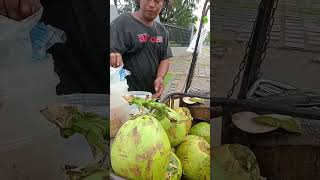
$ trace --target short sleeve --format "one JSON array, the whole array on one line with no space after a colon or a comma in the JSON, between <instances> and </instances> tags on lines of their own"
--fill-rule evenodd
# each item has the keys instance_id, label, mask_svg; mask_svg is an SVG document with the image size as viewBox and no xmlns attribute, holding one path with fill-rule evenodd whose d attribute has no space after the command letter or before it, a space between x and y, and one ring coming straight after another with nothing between
<instances>
[{"instance_id":1,"label":"short sleeve","mask_svg":"<svg viewBox=\"0 0 320 180\"><path fill-rule=\"evenodd\" d=\"M123 54L127 51L130 45L130 44L127 43L130 42L130 37L129 32L126 31L124 27L125 27L126 21L127 16L119 16L118 18L113 21L110 27L110 52L118 53Z\"/></svg>"},{"instance_id":2,"label":"short sleeve","mask_svg":"<svg viewBox=\"0 0 320 180\"><path fill-rule=\"evenodd\" d=\"M162 55L161 60L163 60L173 57L171 49L169 42L169 31L165 29L165 35L164 39Z\"/></svg>"}]
</instances>

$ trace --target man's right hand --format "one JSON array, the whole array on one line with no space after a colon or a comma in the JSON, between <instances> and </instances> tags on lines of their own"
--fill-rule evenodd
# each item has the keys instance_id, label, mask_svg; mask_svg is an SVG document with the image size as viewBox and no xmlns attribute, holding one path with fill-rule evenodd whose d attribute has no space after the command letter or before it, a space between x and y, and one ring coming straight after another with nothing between
<instances>
[{"instance_id":1,"label":"man's right hand","mask_svg":"<svg viewBox=\"0 0 320 180\"><path fill-rule=\"evenodd\" d=\"M2 15L15 20L19 21L24 19L32 15L40 9L41 5L40 0L0 0L0 15Z\"/></svg>"},{"instance_id":2,"label":"man's right hand","mask_svg":"<svg viewBox=\"0 0 320 180\"><path fill-rule=\"evenodd\" d=\"M110 66L114 67L115 68L119 67L119 66L123 65L123 62L122 57L120 53L111 53L110 56Z\"/></svg>"}]
</instances>

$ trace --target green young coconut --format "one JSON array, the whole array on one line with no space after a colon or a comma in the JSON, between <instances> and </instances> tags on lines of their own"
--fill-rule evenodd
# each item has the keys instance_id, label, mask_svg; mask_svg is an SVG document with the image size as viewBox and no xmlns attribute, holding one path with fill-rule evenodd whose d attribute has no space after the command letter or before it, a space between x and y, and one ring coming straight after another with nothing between
<instances>
[{"instance_id":1,"label":"green young coconut","mask_svg":"<svg viewBox=\"0 0 320 180\"><path fill-rule=\"evenodd\" d=\"M214 179L233 180L261 180L261 178L258 164L254 154L250 149L244 146L237 144L227 144L217 148L213 148L213 155L214 169L213 176Z\"/></svg>"},{"instance_id":2,"label":"green young coconut","mask_svg":"<svg viewBox=\"0 0 320 180\"><path fill-rule=\"evenodd\" d=\"M179 121L176 123L171 123L169 119L165 116L158 112L154 112L155 116L165 130L169 139L170 143L172 147L175 147L182 142L187 135L187 129L185 124L184 121Z\"/></svg>"},{"instance_id":3,"label":"green young coconut","mask_svg":"<svg viewBox=\"0 0 320 180\"><path fill-rule=\"evenodd\" d=\"M171 150L170 142L165 131L159 122L151 115L142 115L134 119L127 121L119 130L114 140L111 150L111 166L115 173L123 177L130 179L137 179L141 180L148 179L154 179L161 180L165 179L166 169L168 166Z\"/></svg>"},{"instance_id":4,"label":"green young coconut","mask_svg":"<svg viewBox=\"0 0 320 180\"><path fill-rule=\"evenodd\" d=\"M180 159L182 165L183 173L187 179L208 180L210 179L210 146L203 138L196 136L192 135L188 135L182 143L177 147L176 152L177 157Z\"/></svg>"},{"instance_id":5,"label":"green young coconut","mask_svg":"<svg viewBox=\"0 0 320 180\"><path fill-rule=\"evenodd\" d=\"M188 134L192 126L192 124L193 118L190 111L187 107L179 107L174 110L178 113L179 113L183 120L185 125L186 125L187 134Z\"/></svg>"},{"instance_id":6,"label":"green young coconut","mask_svg":"<svg viewBox=\"0 0 320 180\"><path fill-rule=\"evenodd\" d=\"M180 180L182 176L182 167L181 163L179 159L174 153L172 150L170 157L169 163L166 174L166 180Z\"/></svg>"},{"instance_id":7,"label":"green young coconut","mask_svg":"<svg viewBox=\"0 0 320 180\"><path fill-rule=\"evenodd\" d=\"M192 127L189 133L189 135L195 135L201 137L203 137L210 145L210 124L206 122L201 122L199 123L198 123Z\"/></svg>"},{"instance_id":8,"label":"green young coconut","mask_svg":"<svg viewBox=\"0 0 320 180\"><path fill-rule=\"evenodd\" d=\"M125 98L129 103L130 104L135 104L142 109L141 107L147 108L147 109L151 110L155 110L153 114L160 123L165 130L169 139L171 146L174 147L181 143L187 135L188 133L186 122L190 121L190 117L183 115L183 116L179 113L162 103L156 102L154 100L150 99L144 99L137 97L129 96L125 96ZM182 114L186 114L185 112Z\"/></svg>"}]
</instances>

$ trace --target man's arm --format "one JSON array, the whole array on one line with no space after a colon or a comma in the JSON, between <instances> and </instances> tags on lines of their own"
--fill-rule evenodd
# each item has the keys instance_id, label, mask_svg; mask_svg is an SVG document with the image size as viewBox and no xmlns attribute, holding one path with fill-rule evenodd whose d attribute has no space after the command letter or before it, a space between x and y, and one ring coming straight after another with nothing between
<instances>
[{"instance_id":1,"label":"man's arm","mask_svg":"<svg viewBox=\"0 0 320 180\"><path fill-rule=\"evenodd\" d=\"M161 96L164 90L164 79L168 71L170 63L170 61L169 59L165 59L161 61L157 72L157 76L154 85L155 85L155 89L156 93L152 96L155 98L157 98Z\"/></svg>"},{"instance_id":2,"label":"man's arm","mask_svg":"<svg viewBox=\"0 0 320 180\"><path fill-rule=\"evenodd\" d=\"M165 32L164 39L165 39L163 44L164 46L162 53L161 59L157 72L157 76L154 82L155 89L156 93L152 96L155 98L159 98L162 94L164 90L164 79L168 71L170 63L170 58L173 56L172 53L171 49L169 45L169 31L165 30Z\"/></svg>"},{"instance_id":3,"label":"man's arm","mask_svg":"<svg viewBox=\"0 0 320 180\"><path fill-rule=\"evenodd\" d=\"M168 59L164 59L166 60L162 60L160 63L157 73L157 77L162 77L164 80L164 78L166 75L168 71L170 63L170 60Z\"/></svg>"}]
</instances>

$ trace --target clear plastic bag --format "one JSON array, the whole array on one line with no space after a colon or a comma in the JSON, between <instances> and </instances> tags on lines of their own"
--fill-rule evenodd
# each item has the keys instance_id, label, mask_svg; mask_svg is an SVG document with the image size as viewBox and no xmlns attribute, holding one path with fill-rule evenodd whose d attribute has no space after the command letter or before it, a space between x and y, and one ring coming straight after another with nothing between
<instances>
[{"instance_id":1,"label":"clear plastic bag","mask_svg":"<svg viewBox=\"0 0 320 180\"><path fill-rule=\"evenodd\" d=\"M127 70L123 68L123 65L117 68L114 68L110 66L110 83L113 84L123 81L127 80L126 79L126 76L131 75L130 71Z\"/></svg>"},{"instance_id":2,"label":"clear plastic bag","mask_svg":"<svg viewBox=\"0 0 320 180\"><path fill-rule=\"evenodd\" d=\"M52 27L39 23L43 11L42 7L38 12L22 21L16 21L0 15L0 86L1 98L0 117L1 121L0 132L0 152L5 158L0 164L0 171L4 170L9 178L13 176L23 179L27 177L33 179L46 179L50 180L61 179L64 172L60 169L62 160L59 154L60 146L60 135L56 126L49 122L41 115L40 110L44 108L48 104L54 103L56 99L56 86L59 81L54 70L54 63L51 55L46 53L47 49L57 42L64 42L65 37L63 32ZM13 169L13 165L23 173L19 174ZM6 174L2 179L7 180Z\"/></svg>"}]
</instances>

